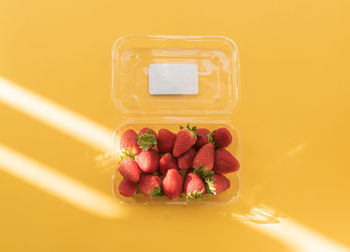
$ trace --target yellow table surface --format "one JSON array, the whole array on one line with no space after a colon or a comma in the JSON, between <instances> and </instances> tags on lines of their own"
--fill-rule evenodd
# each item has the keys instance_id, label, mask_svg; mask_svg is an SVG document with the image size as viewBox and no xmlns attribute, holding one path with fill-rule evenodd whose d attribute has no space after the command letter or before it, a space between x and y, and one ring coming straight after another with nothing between
<instances>
[{"instance_id":1,"label":"yellow table surface","mask_svg":"<svg viewBox=\"0 0 350 252\"><path fill-rule=\"evenodd\" d=\"M96 1L20 1L1 0L0 6L0 102L0 251L283 251L345 251L350 248L350 168L349 156L350 128L350 31L350 2L346 0L322 1L301 0L293 1ZM109 155L102 152L106 145L104 139L117 125L116 111L110 99L111 85L111 52L114 39L127 33L191 35L222 35L232 38L239 46L241 69L241 103L235 121L240 131L242 143L244 184L245 195L239 200L248 206L245 214L253 223L239 220L236 204L213 207L145 207L120 205L111 195ZM84 130L85 125L100 134L96 141L78 132ZM45 110L47 102L57 114ZM261 221L257 220L259 209L264 213ZM63 126L66 119L70 125Z\"/></svg>"}]
</instances>

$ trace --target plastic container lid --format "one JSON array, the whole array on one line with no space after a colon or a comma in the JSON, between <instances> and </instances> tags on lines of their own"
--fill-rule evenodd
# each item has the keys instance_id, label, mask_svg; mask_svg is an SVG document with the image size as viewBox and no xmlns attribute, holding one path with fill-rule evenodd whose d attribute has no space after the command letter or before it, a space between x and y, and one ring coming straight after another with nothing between
<instances>
[{"instance_id":1,"label":"plastic container lid","mask_svg":"<svg viewBox=\"0 0 350 252\"><path fill-rule=\"evenodd\" d=\"M128 35L118 39L115 43L113 53L113 88L112 92L114 102L122 114L140 113L165 115L178 114L230 114L237 103L238 93L238 74L239 70L238 51L237 47L233 41L225 37L215 36L170 36ZM155 69L151 70L151 81L162 79L169 86L169 79L174 80L175 75L180 76L173 84L173 89L162 90L157 87L153 90L149 83L150 77L150 67L155 66ZM182 71L176 65L197 66L192 70L185 67ZM155 76L159 68L165 76ZM198 90L193 86L197 78ZM167 73L170 77L166 81Z\"/></svg>"}]
</instances>

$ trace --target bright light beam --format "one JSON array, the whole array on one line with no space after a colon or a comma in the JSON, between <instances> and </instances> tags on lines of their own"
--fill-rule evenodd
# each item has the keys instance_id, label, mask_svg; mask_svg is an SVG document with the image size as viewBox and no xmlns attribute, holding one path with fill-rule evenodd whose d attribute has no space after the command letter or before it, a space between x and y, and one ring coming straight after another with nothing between
<instances>
[{"instance_id":1,"label":"bright light beam","mask_svg":"<svg viewBox=\"0 0 350 252\"><path fill-rule=\"evenodd\" d=\"M313 230L289 218L273 217L278 219L278 223L273 223L270 221L265 224L260 224L258 220L268 219L269 213L262 211L257 208L252 208L252 215L247 217L247 221L244 221L243 223L254 229L275 239L282 242L292 249L292 251L309 252L349 252L350 249L337 242L332 240ZM256 221L248 221L251 217ZM237 217L234 213L233 217Z\"/></svg>"},{"instance_id":2,"label":"bright light beam","mask_svg":"<svg viewBox=\"0 0 350 252\"><path fill-rule=\"evenodd\" d=\"M122 207L112 198L62 174L48 167L18 153L0 144L0 169L8 173L61 199L77 207L95 215L106 218L117 218L122 216Z\"/></svg>"},{"instance_id":3,"label":"bright light beam","mask_svg":"<svg viewBox=\"0 0 350 252\"><path fill-rule=\"evenodd\" d=\"M49 100L30 91L15 84L10 81L0 77L0 101L22 112L31 116L44 123L89 145L95 148L97 148L103 151L110 151L112 144L112 132L108 129L98 124Z\"/></svg>"}]
</instances>

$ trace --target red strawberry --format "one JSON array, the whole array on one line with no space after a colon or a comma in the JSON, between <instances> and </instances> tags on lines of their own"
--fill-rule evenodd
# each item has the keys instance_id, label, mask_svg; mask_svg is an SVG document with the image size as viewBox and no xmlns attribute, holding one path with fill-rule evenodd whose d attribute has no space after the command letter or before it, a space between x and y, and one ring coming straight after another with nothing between
<instances>
[{"instance_id":1,"label":"red strawberry","mask_svg":"<svg viewBox=\"0 0 350 252\"><path fill-rule=\"evenodd\" d=\"M160 196L161 194L161 181L159 177L158 176L148 175L142 175L140 179L139 186L140 192L146 196L147 197L151 197Z\"/></svg>"},{"instance_id":2,"label":"red strawberry","mask_svg":"<svg viewBox=\"0 0 350 252\"><path fill-rule=\"evenodd\" d=\"M119 190L120 194L126 197L130 197L134 195L136 193L137 189L137 184L125 179L121 181L119 185Z\"/></svg>"},{"instance_id":3,"label":"red strawberry","mask_svg":"<svg viewBox=\"0 0 350 252\"><path fill-rule=\"evenodd\" d=\"M140 170L147 173L151 173L156 171L159 167L159 161L160 157L158 152L152 149L148 149L150 150L143 150L139 155L137 159L138 167L139 165Z\"/></svg>"},{"instance_id":4,"label":"red strawberry","mask_svg":"<svg viewBox=\"0 0 350 252\"><path fill-rule=\"evenodd\" d=\"M150 149L151 148L156 144L157 144L157 137L156 132L149 128L143 128L139 133L137 137L137 143L140 147L141 149L146 150Z\"/></svg>"},{"instance_id":5,"label":"red strawberry","mask_svg":"<svg viewBox=\"0 0 350 252\"><path fill-rule=\"evenodd\" d=\"M213 132L213 141L214 141L217 148L225 148L231 144L232 140L232 136L230 132L230 131L225 128L220 128L214 131Z\"/></svg>"},{"instance_id":6,"label":"red strawberry","mask_svg":"<svg viewBox=\"0 0 350 252\"><path fill-rule=\"evenodd\" d=\"M191 129L188 123L187 128L183 128L177 133L175 143L174 142L173 155L176 157L178 157L187 151L195 144L197 137L195 133L196 127L194 127Z\"/></svg>"},{"instance_id":7,"label":"red strawberry","mask_svg":"<svg viewBox=\"0 0 350 252\"><path fill-rule=\"evenodd\" d=\"M158 132L158 141L157 145L159 152L163 153L167 153L167 152L171 153L172 152L176 137L176 134L166 129L160 129Z\"/></svg>"},{"instance_id":8,"label":"red strawberry","mask_svg":"<svg viewBox=\"0 0 350 252\"><path fill-rule=\"evenodd\" d=\"M120 141L120 147L122 151L124 151L128 152L133 155L136 155L140 153L140 151L139 147L137 143L137 134L134 130L130 129L129 129L122 134Z\"/></svg>"},{"instance_id":9,"label":"red strawberry","mask_svg":"<svg viewBox=\"0 0 350 252\"><path fill-rule=\"evenodd\" d=\"M208 139L208 134L209 136L211 132L208 129L204 128L200 128L195 131L195 132L197 136L197 140L195 146L195 147L199 149L210 141Z\"/></svg>"},{"instance_id":10,"label":"red strawberry","mask_svg":"<svg viewBox=\"0 0 350 252\"><path fill-rule=\"evenodd\" d=\"M198 152L194 158L192 163L193 167L195 170L195 172L204 177L209 175L213 172L212 171L214 163L214 145L211 143L207 143L209 144L204 145Z\"/></svg>"},{"instance_id":11,"label":"red strawberry","mask_svg":"<svg viewBox=\"0 0 350 252\"><path fill-rule=\"evenodd\" d=\"M232 172L234 172L238 170L240 165L239 164L238 160L228 151L224 149L219 149L214 151L214 168L215 172L222 174L226 174Z\"/></svg>"},{"instance_id":12,"label":"red strawberry","mask_svg":"<svg viewBox=\"0 0 350 252\"><path fill-rule=\"evenodd\" d=\"M184 188L185 194L187 199L198 198L204 195L206 192L205 186L201 178L196 174L192 172L188 172L185 178Z\"/></svg>"},{"instance_id":13,"label":"red strawberry","mask_svg":"<svg viewBox=\"0 0 350 252\"><path fill-rule=\"evenodd\" d=\"M170 153L166 153L161 157L159 162L160 170L163 175L167 175L166 174L169 169L178 169L177 163L175 158Z\"/></svg>"},{"instance_id":14,"label":"red strawberry","mask_svg":"<svg viewBox=\"0 0 350 252\"><path fill-rule=\"evenodd\" d=\"M125 160L124 158L120 164L118 169L121 175L126 179L132 182L136 183L139 181L140 177L140 171L138 166L136 162L131 158L126 158Z\"/></svg>"},{"instance_id":15,"label":"red strawberry","mask_svg":"<svg viewBox=\"0 0 350 252\"><path fill-rule=\"evenodd\" d=\"M178 166L180 169L184 170L188 170L188 169L192 168L192 163L194 156L195 158L196 152L193 148L190 148L189 150L180 156L179 156L177 160Z\"/></svg>"},{"instance_id":16,"label":"red strawberry","mask_svg":"<svg viewBox=\"0 0 350 252\"><path fill-rule=\"evenodd\" d=\"M167 173L162 182L162 187L163 191L168 198L170 199L174 199L178 198L181 194L183 189L183 179L178 170L174 169L170 169Z\"/></svg>"},{"instance_id":17,"label":"red strawberry","mask_svg":"<svg viewBox=\"0 0 350 252\"><path fill-rule=\"evenodd\" d=\"M214 173L211 178L207 178L205 182L206 182L207 186L208 192L209 193L216 195L230 188L230 180L224 176L220 174Z\"/></svg>"}]
</instances>

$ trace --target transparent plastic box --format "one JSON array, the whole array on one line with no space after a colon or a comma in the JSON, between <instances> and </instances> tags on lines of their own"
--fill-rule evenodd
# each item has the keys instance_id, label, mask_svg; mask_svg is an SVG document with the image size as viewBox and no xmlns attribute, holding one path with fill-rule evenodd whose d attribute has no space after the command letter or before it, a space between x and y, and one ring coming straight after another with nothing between
<instances>
[{"instance_id":1,"label":"transparent plastic box","mask_svg":"<svg viewBox=\"0 0 350 252\"><path fill-rule=\"evenodd\" d=\"M117 115L120 123L113 134L113 159L116 166L120 160L120 152L119 143L121 134L128 129L133 129L137 132L146 126L158 132L163 127L177 133L180 125L184 126L188 123L199 128L206 128L211 131L220 127L224 127L231 131L233 138L233 143L227 148L241 163L239 130L233 124L233 116L238 106L239 88L239 59L237 46L231 39L220 36L175 36L141 35L127 35L116 40L113 51L113 72L112 97L117 110ZM196 65L198 73L198 93L192 94L151 94L149 80L150 66L154 64L161 66L161 71L167 71L175 65ZM224 203L231 202L238 198L240 186L240 170L245 169L241 166L239 171L225 175L231 180L231 187L223 193L213 196L208 196L194 200L188 200L181 198L174 200L170 200L164 197L150 199L138 194L132 198L125 198L119 194L116 185L123 179L116 169L113 178L113 192L122 202L137 203L154 203L161 204L165 203L194 204L200 203L205 204Z\"/></svg>"}]
</instances>

